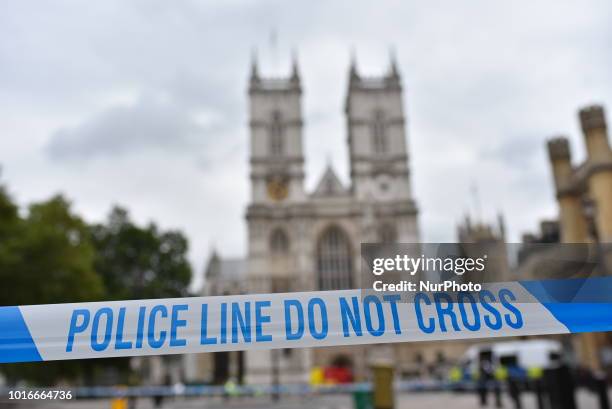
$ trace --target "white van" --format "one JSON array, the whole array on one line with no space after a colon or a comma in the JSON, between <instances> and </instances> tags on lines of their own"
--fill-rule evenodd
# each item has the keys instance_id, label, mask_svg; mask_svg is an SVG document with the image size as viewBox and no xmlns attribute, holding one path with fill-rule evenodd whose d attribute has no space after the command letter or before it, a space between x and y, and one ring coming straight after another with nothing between
<instances>
[{"instance_id":1,"label":"white van","mask_svg":"<svg viewBox=\"0 0 612 409\"><path fill-rule=\"evenodd\" d=\"M558 341L543 339L535 339L533 340L522 340L503 342L480 344L471 346L463 355L460 362L462 367L470 373L477 373L479 366L479 362L484 359L489 361L495 366L501 364L507 366L518 366L525 369L534 368L538 368L542 369L550 367L553 363L558 362L562 355L562 344Z\"/></svg>"}]
</instances>

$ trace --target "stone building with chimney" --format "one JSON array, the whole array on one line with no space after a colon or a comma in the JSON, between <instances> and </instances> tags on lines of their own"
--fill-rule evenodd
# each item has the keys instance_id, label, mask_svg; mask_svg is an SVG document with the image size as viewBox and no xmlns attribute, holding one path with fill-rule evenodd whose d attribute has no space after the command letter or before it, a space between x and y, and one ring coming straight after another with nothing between
<instances>
[{"instance_id":1,"label":"stone building with chimney","mask_svg":"<svg viewBox=\"0 0 612 409\"><path fill-rule=\"evenodd\" d=\"M610 251L612 244L612 153L607 132L606 118L603 107L595 105L583 108L578 112L587 156L582 163L573 163L568 137L556 137L548 141L548 151L554 180L555 192L559 210L558 225L558 233L561 243L589 243L590 252L599 260L594 274L612 274L612 255ZM594 369L612 368L612 338L609 333L586 333L574 337L574 346L579 360Z\"/></svg>"}]
</instances>

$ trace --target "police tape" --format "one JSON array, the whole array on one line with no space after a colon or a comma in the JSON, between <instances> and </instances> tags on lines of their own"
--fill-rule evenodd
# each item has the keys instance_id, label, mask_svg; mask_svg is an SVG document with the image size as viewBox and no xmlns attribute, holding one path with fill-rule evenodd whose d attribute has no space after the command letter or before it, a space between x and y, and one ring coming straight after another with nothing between
<instances>
[{"instance_id":1,"label":"police tape","mask_svg":"<svg viewBox=\"0 0 612 409\"><path fill-rule=\"evenodd\" d=\"M612 277L585 279L511 282L490 284L477 293L433 293L387 294L361 290L351 290L121 301L0 307L0 363L227 351L407 342L608 331L612 330Z\"/></svg>"}]
</instances>

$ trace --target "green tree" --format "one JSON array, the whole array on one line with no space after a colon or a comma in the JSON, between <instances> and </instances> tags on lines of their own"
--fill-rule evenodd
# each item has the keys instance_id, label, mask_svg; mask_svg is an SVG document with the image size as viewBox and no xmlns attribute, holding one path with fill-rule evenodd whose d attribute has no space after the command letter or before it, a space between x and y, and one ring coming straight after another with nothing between
<instances>
[{"instance_id":1,"label":"green tree","mask_svg":"<svg viewBox=\"0 0 612 409\"><path fill-rule=\"evenodd\" d=\"M134 299L176 297L187 296L192 272L187 257L188 241L180 231L160 231L153 222L145 227L139 227L131 221L126 210L116 206L111 212L106 223L92 226L91 231L92 241L96 249L95 268L102 278L107 292L107 299Z\"/></svg>"},{"instance_id":2,"label":"green tree","mask_svg":"<svg viewBox=\"0 0 612 409\"><path fill-rule=\"evenodd\" d=\"M131 222L126 211L119 208L113 209L106 223L90 226L72 212L68 201L60 195L47 201L31 205L25 217L20 217L18 208L4 188L0 185L0 284L0 305L22 305L124 299L178 297L187 295L191 276L191 268L186 258L187 240L179 231L159 231L155 224L140 227ZM98 375L112 373L126 379L129 374L129 358L109 359L10 364L1 366L0 370L10 382L25 380L33 384L49 386L60 380L80 380L89 385Z\"/></svg>"},{"instance_id":3,"label":"green tree","mask_svg":"<svg viewBox=\"0 0 612 409\"><path fill-rule=\"evenodd\" d=\"M96 250L94 266L103 281L106 292L105 298L109 300L120 300L177 297L187 296L191 277L191 267L187 259L188 242L182 233L175 231L160 231L154 223L142 228L131 221L127 211L116 206L110 213L107 222L90 226L91 240ZM127 381L130 377L129 358L116 358L105 362L108 367L112 366L115 373Z\"/></svg>"},{"instance_id":4,"label":"green tree","mask_svg":"<svg viewBox=\"0 0 612 409\"><path fill-rule=\"evenodd\" d=\"M56 196L47 201L31 205L25 218L20 218L17 207L12 201L4 189L0 189L0 283L0 305L20 305L91 301L100 300L104 293L102 282L93 267L94 257L94 249L90 241L88 226L83 220L72 212L69 203L61 196ZM10 382L25 380L33 384L50 385L61 379L74 379L82 376L91 366L90 362L78 361L59 361L53 362L2 365L0 369Z\"/></svg>"},{"instance_id":5,"label":"green tree","mask_svg":"<svg viewBox=\"0 0 612 409\"><path fill-rule=\"evenodd\" d=\"M4 186L0 185L0 245L10 238L15 232L18 226L19 222L18 208L9 195Z\"/></svg>"},{"instance_id":6,"label":"green tree","mask_svg":"<svg viewBox=\"0 0 612 409\"><path fill-rule=\"evenodd\" d=\"M94 248L90 240L88 226L81 218L71 212L70 205L66 199L58 195L47 201L31 205L25 219L3 223L11 234L4 240L0 252L0 280L3 284L0 299L1 305L16 305L92 301L101 299L104 293L102 282L94 269ZM6 211L9 221L11 211ZM10 204L4 207L10 210Z\"/></svg>"},{"instance_id":7,"label":"green tree","mask_svg":"<svg viewBox=\"0 0 612 409\"><path fill-rule=\"evenodd\" d=\"M0 280L4 284L0 286L0 305L5 305L9 303L9 300L5 298L13 291L10 287L11 281L3 281L9 278L8 276L10 269L16 262L18 258L14 253L13 249L15 245L15 239L19 232L21 221L18 214L18 208L7 192L4 186L0 185Z\"/></svg>"}]
</instances>

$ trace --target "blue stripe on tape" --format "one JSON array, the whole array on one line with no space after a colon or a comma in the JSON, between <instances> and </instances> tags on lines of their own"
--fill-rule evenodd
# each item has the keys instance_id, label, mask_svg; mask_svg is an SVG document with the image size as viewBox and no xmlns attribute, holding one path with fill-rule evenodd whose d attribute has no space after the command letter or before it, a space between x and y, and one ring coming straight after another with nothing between
<instances>
[{"instance_id":1,"label":"blue stripe on tape","mask_svg":"<svg viewBox=\"0 0 612 409\"><path fill-rule=\"evenodd\" d=\"M0 363L22 362L33 361L42 361L42 360L21 313L19 307L0 307Z\"/></svg>"},{"instance_id":2,"label":"blue stripe on tape","mask_svg":"<svg viewBox=\"0 0 612 409\"><path fill-rule=\"evenodd\" d=\"M554 316L554 317L566 326L570 332L574 333L585 332L599 332L612 331L612 304L608 303L545 303L543 304Z\"/></svg>"},{"instance_id":3,"label":"blue stripe on tape","mask_svg":"<svg viewBox=\"0 0 612 409\"><path fill-rule=\"evenodd\" d=\"M612 277L592 277L594 278L559 280L533 281L521 281L520 284L525 288L545 306L557 320L564 324L570 332L593 332L612 331Z\"/></svg>"},{"instance_id":4,"label":"blue stripe on tape","mask_svg":"<svg viewBox=\"0 0 612 409\"><path fill-rule=\"evenodd\" d=\"M520 281L521 285L524 287L542 303L612 303L612 277L594 277L590 278L585 278L558 280L528 281Z\"/></svg>"}]
</instances>

